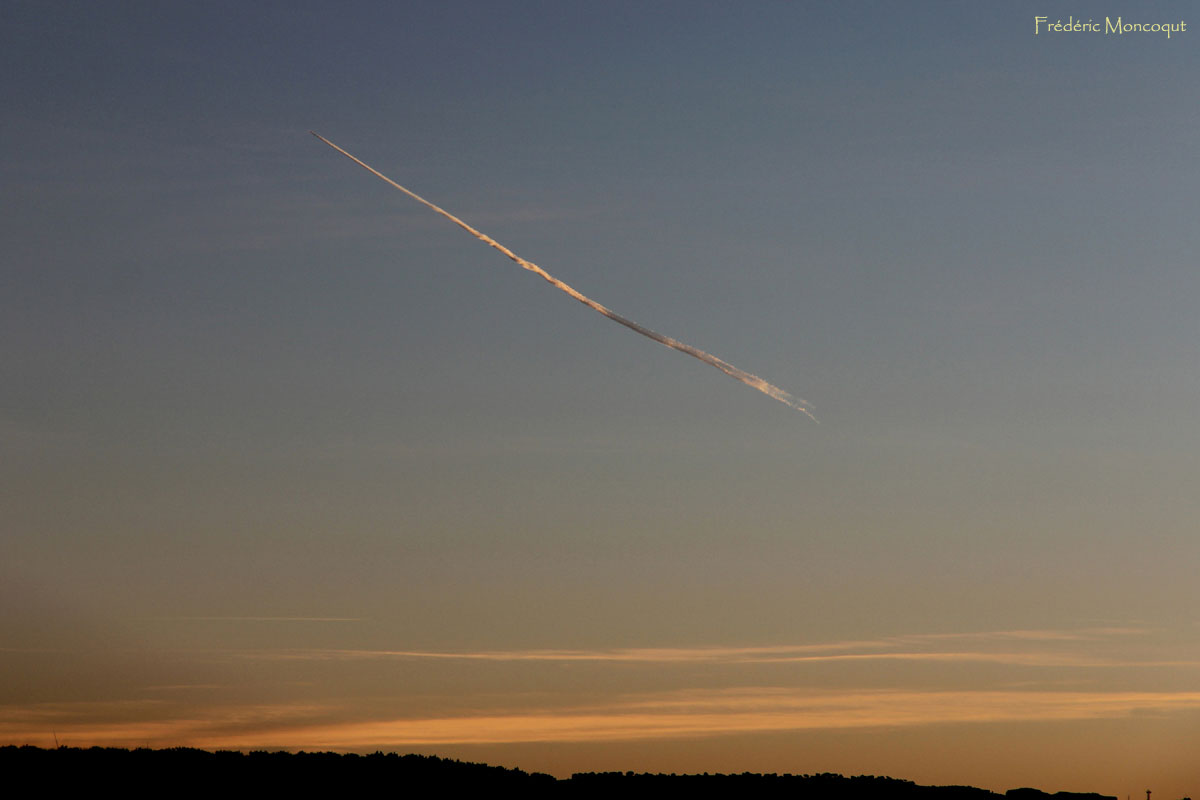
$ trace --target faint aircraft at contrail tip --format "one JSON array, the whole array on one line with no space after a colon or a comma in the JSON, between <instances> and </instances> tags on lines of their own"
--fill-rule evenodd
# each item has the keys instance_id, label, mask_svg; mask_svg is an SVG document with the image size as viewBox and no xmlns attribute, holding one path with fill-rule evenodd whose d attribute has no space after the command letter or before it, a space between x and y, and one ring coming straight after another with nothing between
<instances>
[{"instance_id":1,"label":"faint aircraft at contrail tip","mask_svg":"<svg viewBox=\"0 0 1200 800\"><path fill-rule=\"evenodd\" d=\"M554 286L590 308L610 319L666 346L689 355L720 370L731 377L801 412L816 422L806 402L782 389L713 355L650 329L619 315L551 275L537 265L517 255L509 249L455 216L396 182L314 131L308 131L315 137L384 181L465 230L482 242L496 249L525 269L535 273Z\"/></svg>"}]
</instances>

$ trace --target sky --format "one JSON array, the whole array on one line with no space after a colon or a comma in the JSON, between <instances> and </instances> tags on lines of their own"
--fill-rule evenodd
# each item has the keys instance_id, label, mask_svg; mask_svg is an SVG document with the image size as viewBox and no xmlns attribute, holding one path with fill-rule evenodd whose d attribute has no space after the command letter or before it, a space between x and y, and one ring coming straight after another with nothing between
<instances>
[{"instance_id":1,"label":"sky","mask_svg":"<svg viewBox=\"0 0 1200 800\"><path fill-rule=\"evenodd\" d=\"M1195 129L1200 121L1200 66L1190 4L693 2L81 3L7 1L0 19L0 743L417 751L565 775L602 770L879 774L929 783L1176 798L1200 793L1195 754L1200 725L1200 459ZM617 313L711 353L806 400L819 422L594 313L312 138L312 129ZM1184 32L1054 32L1034 24L1040 17L1184 24Z\"/></svg>"}]
</instances>

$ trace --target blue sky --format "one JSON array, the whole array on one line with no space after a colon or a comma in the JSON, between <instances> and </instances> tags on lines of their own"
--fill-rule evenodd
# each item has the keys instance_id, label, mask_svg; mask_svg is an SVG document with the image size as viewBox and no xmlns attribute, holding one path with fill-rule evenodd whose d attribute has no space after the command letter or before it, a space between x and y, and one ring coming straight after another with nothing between
<instances>
[{"instance_id":1,"label":"blue sky","mask_svg":"<svg viewBox=\"0 0 1200 800\"><path fill-rule=\"evenodd\" d=\"M1026 720L1017 739L1066 741L1101 784L1032 767L1028 780L1048 788L1139 793L1160 773L1167 791L1197 792L1183 747L1148 776L1109 757L1132 732L1161 744L1194 721L1197 430L1195 156L1197 55L1191 34L1033 34L1033 16L1079 16L1070 4L534 3L174 4L7 3L0 15L0 198L0 472L5 549L0 639L7 735L25 736L47 703L83 703L59 733L110 708L111 725L133 725L153 686L194 686L178 714L236 715L247 706L322 707L323 724L359 725L366 696L397 713L459 714L449 696L537 708L613 703L617 690L758 693L779 688L1008 691L1015 684L1172 696L1114 706L1101 723ZM893 637L1113 630L1079 635L1105 667L1023 666L1014 675L943 655L931 673L865 669L853 685L828 673L684 673L648 686L600 667L571 682L518 668L449 670L425 656L322 663L321 672L277 679L281 651L440 653L806 646ZM1011 789L980 764L1011 731L985 719L951 731L933 702L922 742L963 749L950 764L908 753L914 773L886 757L910 728L831 734L817 764L796 761L800 722L722 769L868 772ZM321 145L311 128L621 314L724 358L810 401L820 424L594 314ZM403 731L377 745L476 756L536 769L636 768L703 771L728 737L629 734L632 746L567 740L482 752ZM1149 22L1188 20L1188 3L1095 10ZM1115 640L1155 655L1139 668L1107 649ZM155 743L217 742L170 727ZM256 665L252 677L222 662L236 652ZM305 744L268 730L260 744ZM64 658L79 669L47 679Z\"/></svg>"}]
</instances>

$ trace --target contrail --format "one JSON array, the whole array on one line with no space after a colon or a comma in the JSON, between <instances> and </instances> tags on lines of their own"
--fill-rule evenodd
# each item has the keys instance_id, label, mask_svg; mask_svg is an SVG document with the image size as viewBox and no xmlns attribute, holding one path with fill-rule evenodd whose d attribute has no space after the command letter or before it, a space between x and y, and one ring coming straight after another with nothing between
<instances>
[{"instance_id":1,"label":"contrail","mask_svg":"<svg viewBox=\"0 0 1200 800\"><path fill-rule=\"evenodd\" d=\"M619 315L551 275L537 265L519 256L509 249L450 213L399 184L324 137L310 130L312 135L384 181L465 230L482 242L496 249L525 269L535 273L554 286L600 314L640 334L671 348L689 355L720 370L731 377L801 412L816 422L805 401L772 384L713 355L650 329Z\"/></svg>"}]
</instances>

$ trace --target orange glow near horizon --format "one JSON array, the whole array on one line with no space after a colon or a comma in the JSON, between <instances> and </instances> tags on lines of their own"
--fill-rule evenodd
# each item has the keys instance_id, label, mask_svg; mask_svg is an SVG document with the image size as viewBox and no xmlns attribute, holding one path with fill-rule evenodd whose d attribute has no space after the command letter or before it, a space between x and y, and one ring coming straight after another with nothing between
<instances>
[{"instance_id":1,"label":"orange glow near horizon","mask_svg":"<svg viewBox=\"0 0 1200 800\"><path fill-rule=\"evenodd\" d=\"M95 704L58 704L7 710L0 720L0 736L11 742L44 740L47 726L53 727L60 739L71 738L76 746L156 744L238 749L257 748L357 750L397 746L539 742L584 742L671 739L789 731L861 728L895 728L952 723L1032 722L1117 718L1133 714L1159 714L1200 709L1200 692L960 691L814 691L762 687L698 691L676 691L654 696L620 698L609 704L525 712L503 712L441 717L308 723L314 717L338 717L339 709L330 706L292 705L211 708L201 716L94 722L72 721L71 717L96 714ZM111 703L101 716L155 715L155 702L137 702L126 705Z\"/></svg>"},{"instance_id":2,"label":"orange glow near horizon","mask_svg":"<svg viewBox=\"0 0 1200 800\"><path fill-rule=\"evenodd\" d=\"M844 768L910 779L981 785L987 775L1003 788L987 747L963 754L951 765L918 764L924 751L958 747L961 741L993 738L1005 750L1052 738L1056 726L1109 731L1075 739L1072 756L1098 773L1120 756L1100 756L1131 740L1182 730L1200 715L1200 694L1188 677L1200 659L1149 629L1128 626L900 635L875 639L764 645L464 651L330 648L274 648L178 651L158 682L126 687L124 700L11 705L0 711L0 741L17 744L88 746L163 747L252 750L419 751L565 775L604 768L715 771L723 753L740 741L756 741L754 751L728 761L736 770L795 771L797 741L810 753L835 740L843 745L822 752L819 771L836 769L840 752L857 754ZM926 741L924 750L898 761L905 741ZM410 690L398 701L382 699L397 679ZM273 680L246 691L254 674ZM270 690L271 702L246 702ZM1038 758L1039 752L1024 752L1022 764ZM1104 788L1088 783L1064 789Z\"/></svg>"}]
</instances>

